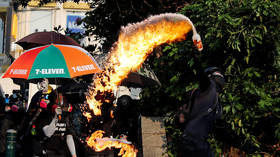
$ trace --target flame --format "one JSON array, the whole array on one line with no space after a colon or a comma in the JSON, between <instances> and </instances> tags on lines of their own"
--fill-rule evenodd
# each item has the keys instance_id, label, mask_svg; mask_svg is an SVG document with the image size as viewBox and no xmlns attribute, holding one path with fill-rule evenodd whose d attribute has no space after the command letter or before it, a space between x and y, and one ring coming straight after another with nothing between
<instances>
[{"instance_id":1,"label":"flame","mask_svg":"<svg viewBox=\"0 0 280 157\"><path fill-rule=\"evenodd\" d=\"M104 131L98 130L96 131L95 131L87 141L88 146L92 148L96 151L99 152L104 150L107 148L111 149L112 147L120 149L119 156L128 157L136 157L136 155L138 151L135 147L131 144L124 143L117 139L107 138L108 137L103 138Z\"/></svg>"},{"instance_id":2,"label":"flame","mask_svg":"<svg viewBox=\"0 0 280 157\"><path fill-rule=\"evenodd\" d=\"M92 117L90 113L88 112L83 112L83 116L85 116L86 117L89 122Z\"/></svg>"},{"instance_id":3,"label":"flame","mask_svg":"<svg viewBox=\"0 0 280 157\"><path fill-rule=\"evenodd\" d=\"M176 41L180 41L185 39L187 33L192 29L193 31L193 40L195 44L200 51L202 50L202 45L200 37L190 19L180 14L171 13L167 13L154 16L152 16L141 22L122 27L118 40L114 45L110 52L110 55L107 63L102 73L96 75L92 87L88 91L86 98L90 109L93 110L94 115L101 115L101 107L104 102L111 102L115 97L109 94L116 90L117 86L120 84L123 79L125 79L130 72L137 70L146 59L148 55L152 53L153 49L159 45Z\"/></svg>"},{"instance_id":4,"label":"flame","mask_svg":"<svg viewBox=\"0 0 280 157\"><path fill-rule=\"evenodd\" d=\"M111 49L109 57L103 71L95 75L93 83L89 88L86 97L86 102L95 115L97 116L101 115L101 107L103 103L108 103L113 102L115 98L113 93L121 82L132 71L136 71L152 52L154 48L162 44L171 42L184 40L187 34L191 29L193 32L193 37L192 37L194 44L200 52L203 48L200 37L191 21L186 17L180 14L167 13L154 16L152 16L141 22L127 25L126 27L122 27L118 40ZM114 140L111 138L102 138L104 132L99 130L93 133L87 141L88 145L97 151L101 151L113 147L121 149L119 155L122 155L126 157L136 157L137 150L135 149L133 145ZM89 119L92 116L86 114Z\"/></svg>"}]
</instances>

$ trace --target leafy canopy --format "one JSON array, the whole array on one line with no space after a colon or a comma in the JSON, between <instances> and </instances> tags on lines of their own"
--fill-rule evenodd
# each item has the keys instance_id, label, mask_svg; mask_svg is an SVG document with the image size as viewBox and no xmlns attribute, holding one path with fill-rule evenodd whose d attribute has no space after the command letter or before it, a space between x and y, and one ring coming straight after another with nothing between
<instances>
[{"instance_id":1,"label":"leafy canopy","mask_svg":"<svg viewBox=\"0 0 280 157\"><path fill-rule=\"evenodd\" d=\"M279 87L279 34L280 6L279 1L273 1L249 0L243 1L233 0L229 1L215 0L197 0L183 8L180 12L188 17L192 20L201 36L205 48L201 54L201 63L204 67L211 66L218 66L224 69L227 83L224 92L221 96L221 101L224 106L224 116L222 120L223 130L218 134L211 141L217 153L221 152L222 145L233 146L246 151L247 153L256 154L263 152L273 155L280 148L272 148L279 142L280 128L279 114L280 110ZM160 111L169 111L166 121L169 125L168 130L174 139L178 138L178 127L176 128L172 111L176 110L180 104L186 103L184 98L187 90L194 88L197 81L193 79L197 76L193 67L194 61L192 57L194 53L190 36L183 43L170 44L163 49L163 56L159 58L150 58L150 62L163 84L163 88L154 90L150 90L146 89L146 103L158 104L151 109L147 114L154 113L165 114ZM169 154L177 154L171 144Z\"/></svg>"},{"instance_id":2,"label":"leafy canopy","mask_svg":"<svg viewBox=\"0 0 280 157\"><path fill-rule=\"evenodd\" d=\"M200 55L200 62L204 67L211 66L218 66L224 69L227 83L224 92L221 96L221 101L224 106L224 116L222 120L222 131L212 136L210 141L218 154L224 151L222 146L233 146L244 150L250 154L260 155L261 152L274 155L279 148L280 130L279 112L280 112L279 86L280 50L279 30L280 26L280 1L262 0L232 0L228 1L218 0L199 0L193 1L190 5L186 5L186 1L153 1L149 0L141 1L136 1L108 0L106 1L92 1L93 11L89 12L84 21L86 24L86 35L96 34L101 38L106 38L103 51L106 53L118 36L118 31L122 25L143 20L147 16L164 12L172 12L179 11L190 18L193 22L202 38L204 49L201 54L197 54L192 46L191 33L188 34L187 39L183 42L158 47L148 61L162 83L162 88L146 88L142 94L143 98L141 108L142 115L161 116L166 116L166 128L173 140L168 145L168 152L169 156L175 156L179 137L181 133L180 129L175 123L173 114L181 104L186 103L185 92L197 86L196 76L196 72L193 68L194 61L193 55ZM19 0L24 5L30 0ZM41 0L41 2L46 2L50 0Z\"/></svg>"}]
</instances>

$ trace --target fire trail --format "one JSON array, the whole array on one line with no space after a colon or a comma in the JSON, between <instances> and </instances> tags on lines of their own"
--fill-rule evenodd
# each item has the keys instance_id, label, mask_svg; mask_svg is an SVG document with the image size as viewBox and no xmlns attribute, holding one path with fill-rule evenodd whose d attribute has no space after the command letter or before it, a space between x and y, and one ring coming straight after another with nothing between
<instances>
[{"instance_id":1,"label":"fire trail","mask_svg":"<svg viewBox=\"0 0 280 157\"><path fill-rule=\"evenodd\" d=\"M203 49L200 37L190 19L184 15L172 13L163 14L152 16L139 23L129 24L121 29L118 39L111 49L110 55L102 73L95 75L93 82L87 93L86 101L90 108L96 116L101 115L101 107L103 103L108 103L113 101L114 97L112 94L120 84L122 80L126 78L131 71L136 71L152 52L154 48L162 44L185 40L187 33L192 30L193 34L192 38L195 45L200 52ZM135 157L137 151L133 145L123 144L123 146L119 146L119 141L105 142L97 142L96 138L102 138L104 132L100 131L96 131L87 141L88 145L95 149L97 151L101 151L112 147L121 148L120 155L132 157ZM93 117L88 112L83 114L89 118Z\"/></svg>"}]
</instances>

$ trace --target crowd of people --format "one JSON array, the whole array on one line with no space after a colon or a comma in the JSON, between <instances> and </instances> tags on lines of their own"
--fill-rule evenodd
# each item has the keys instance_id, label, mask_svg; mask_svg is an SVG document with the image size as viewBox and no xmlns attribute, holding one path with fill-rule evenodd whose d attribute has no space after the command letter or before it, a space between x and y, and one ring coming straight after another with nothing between
<instances>
[{"instance_id":1,"label":"crowd of people","mask_svg":"<svg viewBox=\"0 0 280 157\"><path fill-rule=\"evenodd\" d=\"M21 126L22 119L23 119L26 106L26 101L23 96L19 93L15 91L10 95L5 93L5 97L1 97L0 103L1 103L0 113L1 117L0 138L0 152L3 157L3 153L4 155L6 144L6 131L9 129L19 130Z\"/></svg>"},{"instance_id":2,"label":"crowd of people","mask_svg":"<svg viewBox=\"0 0 280 157\"><path fill-rule=\"evenodd\" d=\"M83 137L87 137L92 133L82 126L89 123L86 118L82 116L82 110L78 107L85 101L84 97L66 94L60 90L61 88L53 89L48 83L48 79L44 79L38 83L38 91L32 97L29 104L27 106L27 101L20 93L15 91L12 95L6 95L1 99L0 140L0 157L5 157L5 153L7 145L6 143L7 139L6 135L7 130L12 129L17 130L16 139L16 147L15 149L17 157L46 157L49 153L67 157L86 156L88 150L82 139ZM135 98L130 93L128 87L123 87L118 92L117 107L107 108L107 112L114 114L114 118L110 118L109 114L104 116L102 120L105 123L100 123L100 129L105 129L109 136L117 137L122 135L126 136L129 141L133 142L134 145L137 144L138 118L139 114L136 110L133 99ZM92 128L98 128L98 123L94 123Z\"/></svg>"},{"instance_id":3,"label":"crowd of people","mask_svg":"<svg viewBox=\"0 0 280 157\"><path fill-rule=\"evenodd\" d=\"M16 153L18 157L47 157L47 151L59 152L62 149L66 156L76 157L85 155L78 155L79 151L78 137L81 133L80 126L82 122L73 117L81 117L81 110L78 116L72 112L75 108L71 99L74 96L68 97L57 89L53 89L48 83L48 79L44 79L38 85L38 92L34 94L28 106L27 101L21 94L14 91L12 95L6 95L0 99L0 125L0 157L5 157L6 141L6 133L8 129L13 129L17 131ZM198 73L199 87L190 92L189 96L189 102L180 108L178 120L183 126L183 133L181 141L181 147L179 150L179 156L186 156L184 155L199 157L213 157L214 155L207 141L208 134L213 130L216 119L220 117L222 113L222 106L219 102L219 95L222 91L225 81L221 68L211 67L204 70L201 66L197 67ZM128 135L126 140L132 141L133 144L137 144L137 130L138 128L137 119L140 114L136 109L129 88L120 85L116 101L117 106L105 110L114 118L105 117L101 127L105 128L107 123L107 130L110 130L112 135L116 136L121 135Z\"/></svg>"},{"instance_id":4,"label":"crowd of people","mask_svg":"<svg viewBox=\"0 0 280 157\"><path fill-rule=\"evenodd\" d=\"M73 106L67 99L65 95L55 90L48 84L48 80L44 79L42 82L38 83L38 92L34 94L28 106L27 105L27 100L24 99L19 92L14 91L14 93L10 96L6 94L1 100L1 117L0 121L1 125L0 130L0 157L4 157L6 148L6 133L8 129L13 129L17 131L15 149L17 157L43 157L47 156L47 151L53 151L59 154L61 149L69 148L63 152L65 152L65 156L77 157L77 153L75 141L76 141L76 132L73 126L73 118L72 116Z\"/></svg>"}]
</instances>

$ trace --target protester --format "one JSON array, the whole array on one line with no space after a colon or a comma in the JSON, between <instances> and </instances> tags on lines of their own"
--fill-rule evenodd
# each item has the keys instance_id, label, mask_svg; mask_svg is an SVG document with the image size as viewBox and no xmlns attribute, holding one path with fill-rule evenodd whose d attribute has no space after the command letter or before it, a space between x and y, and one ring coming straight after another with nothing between
<instances>
[{"instance_id":1,"label":"protester","mask_svg":"<svg viewBox=\"0 0 280 157\"><path fill-rule=\"evenodd\" d=\"M47 151L59 152L65 148L60 146L67 145L69 151L72 157L76 157L75 144L73 138L72 126L70 118L71 118L72 105L68 103L64 96L60 93L59 93L50 86L48 84L48 80L44 79L38 86L39 91L32 97L29 107L28 112L28 117L26 121L27 128L24 132L24 144L27 148L23 148L25 157L29 157L35 155L41 157L47 156ZM26 143L30 144L27 147L26 144Z\"/></svg>"},{"instance_id":2,"label":"protester","mask_svg":"<svg viewBox=\"0 0 280 157\"><path fill-rule=\"evenodd\" d=\"M0 128L1 128L3 120L4 120L6 115L5 111L5 107L7 104L5 102L5 98L0 95Z\"/></svg>"},{"instance_id":3,"label":"protester","mask_svg":"<svg viewBox=\"0 0 280 157\"><path fill-rule=\"evenodd\" d=\"M52 87L48 85L48 80L43 78L42 82L38 83L38 92L35 93L32 98L30 102L29 107L27 110L22 129L20 140L22 143L22 147L23 155L24 157L28 157L36 155L41 157L46 156L46 152L43 148L44 136L42 136L42 128L39 128L39 124L43 122L41 121L46 121L50 120L49 116L53 114L47 110L49 109L54 102L55 98Z\"/></svg>"},{"instance_id":4,"label":"protester","mask_svg":"<svg viewBox=\"0 0 280 157\"><path fill-rule=\"evenodd\" d=\"M74 131L72 121L72 112L73 108L72 104L68 103L68 102L65 96L61 93L56 92L58 93L58 97L56 97L55 105L54 103L52 106L52 115L54 115L52 121L44 124L40 123L42 127L38 126L43 130L44 134L48 139L47 143L46 143L48 148L49 145L49 149L51 145L53 149L60 149L56 147L58 146L53 147L55 145L51 144L48 144L48 142L53 143L51 142L60 143L63 145L66 143L66 144L70 153L72 157L77 157L76 148L73 135L75 134Z\"/></svg>"},{"instance_id":5,"label":"protester","mask_svg":"<svg viewBox=\"0 0 280 157\"><path fill-rule=\"evenodd\" d=\"M138 109L137 110L136 100L140 99L139 95L140 91L131 93L134 89L124 86L119 86L118 89L115 94L116 96L116 106L112 108L111 109L113 121L112 127L112 131L115 137L116 136L122 136L127 137L127 140L131 142L135 145L138 145L138 119L140 115L140 113Z\"/></svg>"},{"instance_id":6,"label":"protester","mask_svg":"<svg viewBox=\"0 0 280 157\"><path fill-rule=\"evenodd\" d=\"M198 157L214 157L213 153L208 142L207 143L208 134L213 130L216 119L220 117L222 113L222 107L218 99L219 94L221 93L224 86L224 77L220 68L216 67L210 67L204 70L204 72L200 66L196 69L198 70L199 88L192 91L190 95L190 99L188 104L181 108L180 118L180 122L185 124L179 156ZM187 107L190 106L190 108Z\"/></svg>"}]
</instances>

